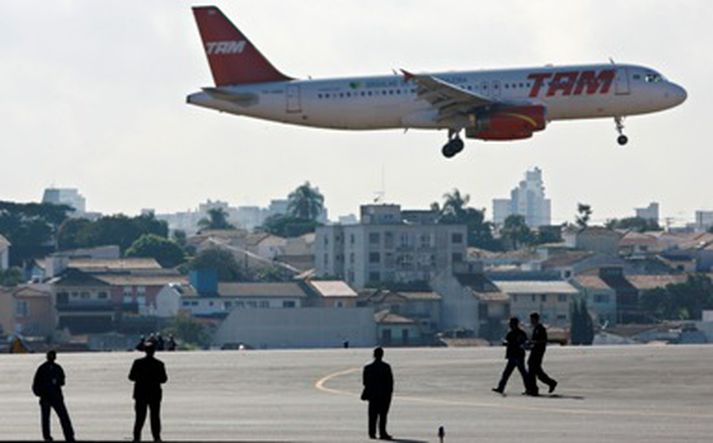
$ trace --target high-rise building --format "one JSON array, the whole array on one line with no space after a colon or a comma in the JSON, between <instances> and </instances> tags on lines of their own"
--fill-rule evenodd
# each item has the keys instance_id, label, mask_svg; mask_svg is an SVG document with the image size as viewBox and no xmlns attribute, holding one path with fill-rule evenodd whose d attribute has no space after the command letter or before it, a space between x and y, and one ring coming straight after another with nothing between
<instances>
[{"instance_id":1,"label":"high-rise building","mask_svg":"<svg viewBox=\"0 0 713 443\"><path fill-rule=\"evenodd\" d=\"M318 275L342 278L358 289L383 282L403 282L428 281L441 272L452 272L453 266L466 261L467 230L465 225L435 224L435 217L426 217L423 211L402 211L399 205L384 205L362 205L360 223L352 225L330 225L317 227L315 243L315 263Z\"/></svg>"},{"instance_id":2,"label":"high-rise building","mask_svg":"<svg viewBox=\"0 0 713 443\"><path fill-rule=\"evenodd\" d=\"M713 224L713 211L707 210L695 210L695 220L694 227L695 231L699 232L703 232L709 230Z\"/></svg>"},{"instance_id":3,"label":"high-rise building","mask_svg":"<svg viewBox=\"0 0 713 443\"><path fill-rule=\"evenodd\" d=\"M635 208L636 217L653 221L657 223L659 222L659 204L656 202L651 202L647 207L641 208Z\"/></svg>"},{"instance_id":4,"label":"high-rise building","mask_svg":"<svg viewBox=\"0 0 713 443\"><path fill-rule=\"evenodd\" d=\"M79 192L77 188L48 188L44 190L42 203L48 203L60 205L67 205L75 209L75 214L81 214L86 212L86 200Z\"/></svg>"},{"instance_id":5,"label":"high-rise building","mask_svg":"<svg viewBox=\"0 0 713 443\"><path fill-rule=\"evenodd\" d=\"M493 199L493 222L497 225L502 225L507 217L511 215L523 215L528 226L532 228L551 225L551 203L550 199L545 198L545 190L542 178L542 171L536 167L531 171L527 171L523 180L511 192L511 197L508 199Z\"/></svg>"}]
</instances>

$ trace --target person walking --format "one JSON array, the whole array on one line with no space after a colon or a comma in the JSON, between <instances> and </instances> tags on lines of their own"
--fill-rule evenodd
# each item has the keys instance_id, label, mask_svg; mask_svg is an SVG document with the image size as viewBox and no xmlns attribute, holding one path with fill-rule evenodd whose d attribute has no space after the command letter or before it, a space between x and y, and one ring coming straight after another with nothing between
<instances>
[{"instance_id":1,"label":"person walking","mask_svg":"<svg viewBox=\"0 0 713 443\"><path fill-rule=\"evenodd\" d=\"M50 415L51 409L54 409L60 421L66 442L74 442L74 432L69 415L64 402L62 388L65 384L65 375L61 366L55 362L56 358L56 351L51 350L46 353L46 362L39 366L34 377L32 387L33 393L40 399L42 435L45 441L52 441L50 426Z\"/></svg>"},{"instance_id":2,"label":"person walking","mask_svg":"<svg viewBox=\"0 0 713 443\"><path fill-rule=\"evenodd\" d=\"M527 393L530 393L529 383L529 379L525 365L525 347L527 343L527 335L519 326L519 319L516 317L511 317L509 323L510 330L506 336L503 344L506 346L506 355L507 363L497 387L492 389L492 391L503 394L508 381L514 369L517 368L521 375Z\"/></svg>"},{"instance_id":3,"label":"person walking","mask_svg":"<svg viewBox=\"0 0 713 443\"><path fill-rule=\"evenodd\" d=\"M538 379L549 386L549 394L553 393L557 385L557 381L549 377L545 372L542 366L548 338L545 326L540 323L540 314L534 311L530 315L530 323L533 328L531 339L531 350L528 358L527 365L528 372L530 379L530 395L539 396L539 389L537 386Z\"/></svg>"},{"instance_id":4,"label":"person walking","mask_svg":"<svg viewBox=\"0 0 713 443\"><path fill-rule=\"evenodd\" d=\"M133 397L135 401L135 408L134 441L141 441L141 435L148 408L150 408L150 414L151 430L154 441L161 441L161 430L160 407L162 399L162 384L166 383L168 379L163 362L154 357L156 345L154 341L147 341L144 348L146 356L134 361L128 377L134 384Z\"/></svg>"},{"instance_id":5,"label":"person walking","mask_svg":"<svg viewBox=\"0 0 713 443\"><path fill-rule=\"evenodd\" d=\"M387 423L387 418L392 398L394 382L390 365L383 361L384 350L379 346L373 350L374 361L363 368L363 387L362 400L368 401L368 434L371 439L376 439L376 434L377 420L379 427L379 438L383 440L393 440L392 436L388 434L386 429Z\"/></svg>"}]
</instances>

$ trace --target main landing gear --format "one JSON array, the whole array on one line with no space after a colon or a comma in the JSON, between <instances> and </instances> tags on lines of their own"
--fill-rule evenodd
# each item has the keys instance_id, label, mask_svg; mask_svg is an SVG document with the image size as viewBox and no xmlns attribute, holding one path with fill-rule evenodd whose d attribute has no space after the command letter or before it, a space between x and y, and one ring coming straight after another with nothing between
<instances>
[{"instance_id":1,"label":"main landing gear","mask_svg":"<svg viewBox=\"0 0 713 443\"><path fill-rule=\"evenodd\" d=\"M442 151L443 156L447 158L451 158L463 150L464 146L464 142L459 135L460 129L448 129L448 142L443 146Z\"/></svg>"},{"instance_id":2,"label":"main landing gear","mask_svg":"<svg viewBox=\"0 0 713 443\"><path fill-rule=\"evenodd\" d=\"M623 118L621 117L614 117L615 125L616 125L616 129L619 135L617 138L617 141L620 146L622 146L626 145L628 141L628 137L627 136L623 134L624 125L623 124Z\"/></svg>"}]
</instances>

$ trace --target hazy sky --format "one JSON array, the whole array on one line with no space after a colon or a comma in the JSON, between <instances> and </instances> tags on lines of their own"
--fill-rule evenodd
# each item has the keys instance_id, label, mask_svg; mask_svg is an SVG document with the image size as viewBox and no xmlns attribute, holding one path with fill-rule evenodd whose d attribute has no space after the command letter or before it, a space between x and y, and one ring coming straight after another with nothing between
<instances>
[{"instance_id":1,"label":"hazy sky","mask_svg":"<svg viewBox=\"0 0 713 443\"><path fill-rule=\"evenodd\" d=\"M89 210L135 214L143 207L167 213L195 207L207 198L225 200L234 205L265 205L308 180L324 193L331 217L358 212L358 204L373 200L384 174L386 200L408 207L425 207L455 187L470 195L475 207L485 207L490 216L493 197L506 197L528 168L541 166L555 221L571 220L578 200L593 205L595 220L631 215L634 207L660 201L663 215L690 220L696 208L713 208L710 129L713 98L713 4L710 0L544 1L370 1L366 0L278 1L219 1L215 3L283 73L300 78L385 74L395 68L434 71L595 62L606 62L608 58L651 66L687 89L689 100L675 110L627 119L628 146L619 148L612 120L557 122L527 141L498 143L470 140L457 158L448 161L440 156L446 133L434 131L347 132L296 127L223 114L185 104L185 96L213 83L188 1L56 1L0 0L0 200L37 201L46 186L78 187L87 199Z\"/></svg>"}]
</instances>

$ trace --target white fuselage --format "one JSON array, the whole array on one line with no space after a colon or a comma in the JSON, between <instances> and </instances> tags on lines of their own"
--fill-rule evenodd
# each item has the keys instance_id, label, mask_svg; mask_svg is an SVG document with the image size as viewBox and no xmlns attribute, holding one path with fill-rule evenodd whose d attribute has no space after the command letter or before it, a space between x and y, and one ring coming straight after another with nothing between
<instances>
[{"instance_id":1,"label":"white fuselage","mask_svg":"<svg viewBox=\"0 0 713 443\"><path fill-rule=\"evenodd\" d=\"M234 114L298 125L325 128L360 130L399 128L452 128L459 123L438 120L438 110L417 95L417 86L399 75L315 80L297 80L229 86L220 89L251 99L239 101L224 100L205 92L190 94L186 100L192 104ZM546 107L548 120L577 119L626 116L656 112L676 106L685 100L687 94L683 88L665 79L654 70L641 66L615 64L586 65L436 73L432 76L478 95L506 105L542 105ZM606 70L611 76L608 86L603 81L592 83L591 78Z\"/></svg>"}]
</instances>

